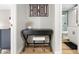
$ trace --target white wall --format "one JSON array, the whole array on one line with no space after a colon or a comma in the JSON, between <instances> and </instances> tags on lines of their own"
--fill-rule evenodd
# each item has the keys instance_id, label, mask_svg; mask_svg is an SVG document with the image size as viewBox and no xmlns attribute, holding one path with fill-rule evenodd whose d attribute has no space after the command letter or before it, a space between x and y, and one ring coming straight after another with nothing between
<instances>
[{"instance_id":1,"label":"white wall","mask_svg":"<svg viewBox=\"0 0 79 59\"><path fill-rule=\"evenodd\" d=\"M0 10L10 10L12 6L12 4L0 4Z\"/></svg>"},{"instance_id":2,"label":"white wall","mask_svg":"<svg viewBox=\"0 0 79 59\"><path fill-rule=\"evenodd\" d=\"M51 30L52 26L52 23L53 25L52 21L51 17L52 19L52 17L50 13L52 13L50 11L51 7L50 9L51 5L49 5L49 16L47 17L29 17L29 11L30 13L29 9L29 5L26 5L26 10L28 10L24 12L26 12L26 19L27 21L30 20L34 23L33 24L32 28L50 28Z\"/></svg>"},{"instance_id":3,"label":"white wall","mask_svg":"<svg viewBox=\"0 0 79 59\"><path fill-rule=\"evenodd\" d=\"M44 17L40 18L41 20L40 19L41 23L40 21L41 25L41 28L46 28L53 29L54 23L54 11L53 13L54 9L54 6L56 5L53 4L51 5L49 5L49 15L48 13L49 16L48 17Z\"/></svg>"},{"instance_id":4,"label":"white wall","mask_svg":"<svg viewBox=\"0 0 79 59\"><path fill-rule=\"evenodd\" d=\"M11 15L10 11L11 13L11 5L5 4L0 4L0 29L8 29L10 27L9 18Z\"/></svg>"},{"instance_id":5,"label":"white wall","mask_svg":"<svg viewBox=\"0 0 79 59\"><path fill-rule=\"evenodd\" d=\"M6 9L8 10L3 9L3 11L1 8L0 13L0 29L9 29L10 27L9 17L12 16L10 14L10 10Z\"/></svg>"},{"instance_id":6,"label":"white wall","mask_svg":"<svg viewBox=\"0 0 79 59\"><path fill-rule=\"evenodd\" d=\"M76 9L74 8L68 11L68 27L73 27L77 26L76 21Z\"/></svg>"},{"instance_id":7,"label":"white wall","mask_svg":"<svg viewBox=\"0 0 79 59\"><path fill-rule=\"evenodd\" d=\"M25 6L26 11L25 12L25 21L30 21L28 20L32 21L32 28L40 28L40 24L41 26L40 21L40 17L29 17L30 12L29 9L29 5L27 3Z\"/></svg>"},{"instance_id":8,"label":"white wall","mask_svg":"<svg viewBox=\"0 0 79 59\"><path fill-rule=\"evenodd\" d=\"M17 15L16 26L16 32L17 30L16 35L17 35L16 40L16 53L22 52L21 51L24 46L23 47L24 43L21 36L21 30L25 28L25 23L27 19L25 18L26 16L26 12L25 14L26 8L25 10L26 6L24 5L16 5L16 11L17 9L16 13L17 11L16 17Z\"/></svg>"}]
</instances>

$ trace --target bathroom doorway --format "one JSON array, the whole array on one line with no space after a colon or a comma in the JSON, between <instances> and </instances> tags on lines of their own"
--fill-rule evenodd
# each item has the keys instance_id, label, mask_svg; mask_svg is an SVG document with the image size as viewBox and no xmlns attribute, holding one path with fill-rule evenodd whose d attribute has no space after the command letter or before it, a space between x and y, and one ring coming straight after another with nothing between
<instances>
[{"instance_id":1,"label":"bathroom doorway","mask_svg":"<svg viewBox=\"0 0 79 59\"><path fill-rule=\"evenodd\" d=\"M77 9L77 5L75 4L63 4L62 7L62 53L65 54L77 54L78 53L77 50L77 40L78 42L77 37L77 23L76 22L77 18L77 14L75 13L78 13Z\"/></svg>"}]
</instances>

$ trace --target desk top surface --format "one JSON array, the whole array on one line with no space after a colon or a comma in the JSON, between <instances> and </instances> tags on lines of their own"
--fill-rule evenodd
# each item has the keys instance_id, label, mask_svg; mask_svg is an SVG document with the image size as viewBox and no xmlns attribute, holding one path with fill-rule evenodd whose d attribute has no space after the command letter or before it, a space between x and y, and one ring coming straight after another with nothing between
<instances>
[{"instance_id":1,"label":"desk top surface","mask_svg":"<svg viewBox=\"0 0 79 59\"><path fill-rule=\"evenodd\" d=\"M53 30L51 29L23 29L22 32L28 34L52 34Z\"/></svg>"},{"instance_id":2,"label":"desk top surface","mask_svg":"<svg viewBox=\"0 0 79 59\"><path fill-rule=\"evenodd\" d=\"M33 30L34 31L54 31L51 29L31 29L25 28L27 29L23 29L23 31Z\"/></svg>"}]
</instances>

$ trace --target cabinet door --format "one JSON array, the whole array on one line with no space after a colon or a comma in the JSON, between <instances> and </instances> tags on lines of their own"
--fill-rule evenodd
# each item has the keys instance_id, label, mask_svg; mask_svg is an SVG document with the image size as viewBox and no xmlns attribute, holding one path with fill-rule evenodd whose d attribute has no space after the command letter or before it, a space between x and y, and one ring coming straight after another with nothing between
<instances>
[{"instance_id":1,"label":"cabinet door","mask_svg":"<svg viewBox=\"0 0 79 59\"><path fill-rule=\"evenodd\" d=\"M10 29L2 29L1 32L1 48L4 49L10 49Z\"/></svg>"},{"instance_id":2,"label":"cabinet door","mask_svg":"<svg viewBox=\"0 0 79 59\"><path fill-rule=\"evenodd\" d=\"M72 9L74 10L70 10L68 13L68 26L77 26L76 21L76 9Z\"/></svg>"},{"instance_id":3,"label":"cabinet door","mask_svg":"<svg viewBox=\"0 0 79 59\"><path fill-rule=\"evenodd\" d=\"M69 40L75 44L77 44L77 28L75 27L70 27L69 26L68 31Z\"/></svg>"}]
</instances>

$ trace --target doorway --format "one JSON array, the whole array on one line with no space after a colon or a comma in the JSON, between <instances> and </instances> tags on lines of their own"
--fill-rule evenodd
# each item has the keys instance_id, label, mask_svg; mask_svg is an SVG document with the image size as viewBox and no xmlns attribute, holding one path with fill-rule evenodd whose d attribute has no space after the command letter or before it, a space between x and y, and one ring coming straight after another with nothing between
<instances>
[{"instance_id":1,"label":"doorway","mask_svg":"<svg viewBox=\"0 0 79 59\"><path fill-rule=\"evenodd\" d=\"M62 53L65 54L77 54L78 53L77 50L77 40L78 42L77 37L77 22L76 24L77 18L77 13L76 15L77 11L77 5L75 4L63 4L62 7Z\"/></svg>"}]
</instances>

